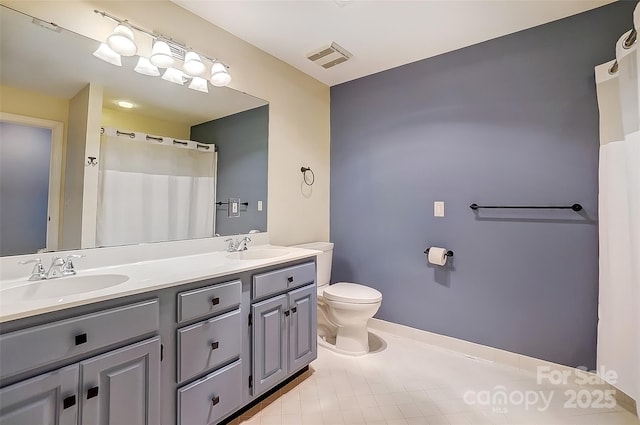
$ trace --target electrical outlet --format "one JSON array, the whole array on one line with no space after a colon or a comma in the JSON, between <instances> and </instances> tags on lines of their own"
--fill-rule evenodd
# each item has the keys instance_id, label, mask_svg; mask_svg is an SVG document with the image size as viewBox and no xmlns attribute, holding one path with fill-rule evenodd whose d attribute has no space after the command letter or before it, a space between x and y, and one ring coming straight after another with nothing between
<instances>
[{"instance_id":1,"label":"electrical outlet","mask_svg":"<svg viewBox=\"0 0 640 425\"><path fill-rule=\"evenodd\" d=\"M444 217L445 215L445 206L444 201L435 201L434 204L434 216L437 217Z\"/></svg>"},{"instance_id":2,"label":"electrical outlet","mask_svg":"<svg viewBox=\"0 0 640 425\"><path fill-rule=\"evenodd\" d=\"M258 212L263 211L263 201L259 200L257 203L257 210L260 211Z\"/></svg>"}]
</instances>

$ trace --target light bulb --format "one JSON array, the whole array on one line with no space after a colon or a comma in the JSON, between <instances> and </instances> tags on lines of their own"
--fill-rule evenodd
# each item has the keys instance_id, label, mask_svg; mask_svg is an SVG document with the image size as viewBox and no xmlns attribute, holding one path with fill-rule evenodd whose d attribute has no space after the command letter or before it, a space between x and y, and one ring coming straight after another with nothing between
<instances>
[{"instance_id":1,"label":"light bulb","mask_svg":"<svg viewBox=\"0 0 640 425\"><path fill-rule=\"evenodd\" d=\"M117 53L112 50L107 44L101 43L99 47L93 54L96 57L104 61L116 66L122 66L121 60L121 56Z\"/></svg>"},{"instance_id":2,"label":"light bulb","mask_svg":"<svg viewBox=\"0 0 640 425\"><path fill-rule=\"evenodd\" d=\"M118 24L111 34L107 38L107 44L113 51L123 56L134 56L137 52L137 46L135 42L133 32L130 26L125 22Z\"/></svg>"},{"instance_id":3,"label":"light bulb","mask_svg":"<svg viewBox=\"0 0 640 425\"><path fill-rule=\"evenodd\" d=\"M173 65L174 61L169 45L165 42L161 40L157 40L154 44L152 49L152 53L150 58L150 62L154 65L161 68L168 68Z\"/></svg>"},{"instance_id":4,"label":"light bulb","mask_svg":"<svg viewBox=\"0 0 640 425\"><path fill-rule=\"evenodd\" d=\"M208 84L206 79L199 77L194 77L188 87L191 89L199 91L206 93L208 93Z\"/></svg>"},{"instance_id":5,"label":"light bulb","mask_svg":"<svg viewBox=\"0 0 640 425\"><path fill-rule=\"evenodd\" d=\"M163 79L170 82L182 85L184 84L184 75L182 71L174 68L167 68L165 72L162 77L162 79Z\"/></svg>"},{"instance_id":6,"label":"light bulb","mask_svg":"<svg viewBox=\"0 0 640 425\"><path fill-rule=\"evenodd\" d=\"M159 76L160 74L158 68L154 65L146 58L141 56L134 70L134 71L144 75L151 76Z\"/></svg>"},{"instance_id":7,"label":"light bulb","mask_svg":"<svg viewBox=\"0 0 640 425\"><path fill-rule=\"evenodd\" d=\"M212 66L210 82L215 86L220 87L226 86L230 83L231 79L230 75L227 71L227 69L225 65L219 62L214 62Z\"/></svg>"},{"instance_id":8,"label":"light bulb","mask_svg":"<svg viewBox=\"0 0 640 425\"><path fill-rule=\"evenodd\" d=\"M119 100L121 101L117 101L116 104L121 107L126 109L130 109L134 107L134 104L130 102Z\"/></svg>"},{"instance_id":9,"label":"light bulb","mask_svg":"<svg viewBox=\"0 0 640 425\"><path fill-rule=\"evenodd\" d=\"M200 57L196 52L191 51L186 53L184 62L183 69L185 73L191 76L199 76L203 74L206 68Z\"/></svg>"}]
</instances>

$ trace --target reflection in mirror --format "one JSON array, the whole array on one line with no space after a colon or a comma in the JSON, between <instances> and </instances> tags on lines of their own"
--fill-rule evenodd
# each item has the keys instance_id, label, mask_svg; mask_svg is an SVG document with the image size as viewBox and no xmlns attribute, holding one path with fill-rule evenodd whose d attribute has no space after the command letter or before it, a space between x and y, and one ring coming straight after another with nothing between
<instances>
[{"instance_id":1,"label":"reflection in mirror","mask_svg":"<svg viewBox=\"0 0 640 425\"><path fill-rule=\"evenodd\" d=\"M54 250L142 243L266 231L268 130L268 103L262 100L226 87L209 86L207 94L179 84L133 72L139 57L123 57L121 67L108 64L92 55L100 43L0 5L0 95L1 177L0 184L0 255L12 255ZM229 218L228 198L240 198L239 217ZM118 133L134 133L133 138ZM60 146L54 141L59 133ZM26 128L16 130L15 124Z\"/></svg>"}]
</instances>

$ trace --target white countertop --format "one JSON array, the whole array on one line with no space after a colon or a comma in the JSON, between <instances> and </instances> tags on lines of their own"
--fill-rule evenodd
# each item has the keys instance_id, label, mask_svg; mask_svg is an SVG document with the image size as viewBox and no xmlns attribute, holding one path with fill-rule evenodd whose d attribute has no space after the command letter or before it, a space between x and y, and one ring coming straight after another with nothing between
<instances>
[{"instance_id":1,"label":"white countertop","mask_svg":"<svg viewBox=\"0 0 640 425\"><path fill-rule=\"evenodd\" d=\"M207 279L222 277L260 268L316 256L319 251L290 247L281 247L268 245L250 246L250 250L279 248L289 251L284 255L268 259L250 260L228 259L229 252L219 251L187 256L176 257L89 269L76 268L77 276L110 275L124 275L128 277L127 282L94 291L77 293L60 297L35 299L32 295L42 285L55 285L67 279L72 279L76 277L67 277L31 282L25 278L0 281L0 323L83 305L162 289Z\"/></svg>"}]
</instances>

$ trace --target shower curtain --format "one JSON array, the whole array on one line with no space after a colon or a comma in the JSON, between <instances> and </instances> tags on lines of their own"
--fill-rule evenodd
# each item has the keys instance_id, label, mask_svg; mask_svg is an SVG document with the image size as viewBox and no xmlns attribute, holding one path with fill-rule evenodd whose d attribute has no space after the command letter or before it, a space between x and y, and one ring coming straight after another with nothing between
<instances>
[{"instance_id":1,"label":"shower curtain","mask_svg":"<svg viewBox=\"0 0 640 425\"><path fill-rule=\"evenodd\" d=\"M129 133L105 128L101 137L96 240L98 246L110 246L209 237L214 235L216 153L213 145L203 145L196 142L151 136L141 133Z\"/></svg>"},{"instance_id":2,"label":"shower curtain","mask_svg":"<svg viewBox=\"0 0 640 425\"><path fill-rule=\"evenodd\" d=\"M600 123L599 206L600 275L599 296L598 350L597 357L598 368L617 372L617 378L610 382L640 403L640 116L639 103L640 95L638 42L633 42L632 31L628 31L618 41L615 46L616 60L595 67ZM634 10L634 28L640 28L640 5Z\"/></svg>"}]
</instances>

